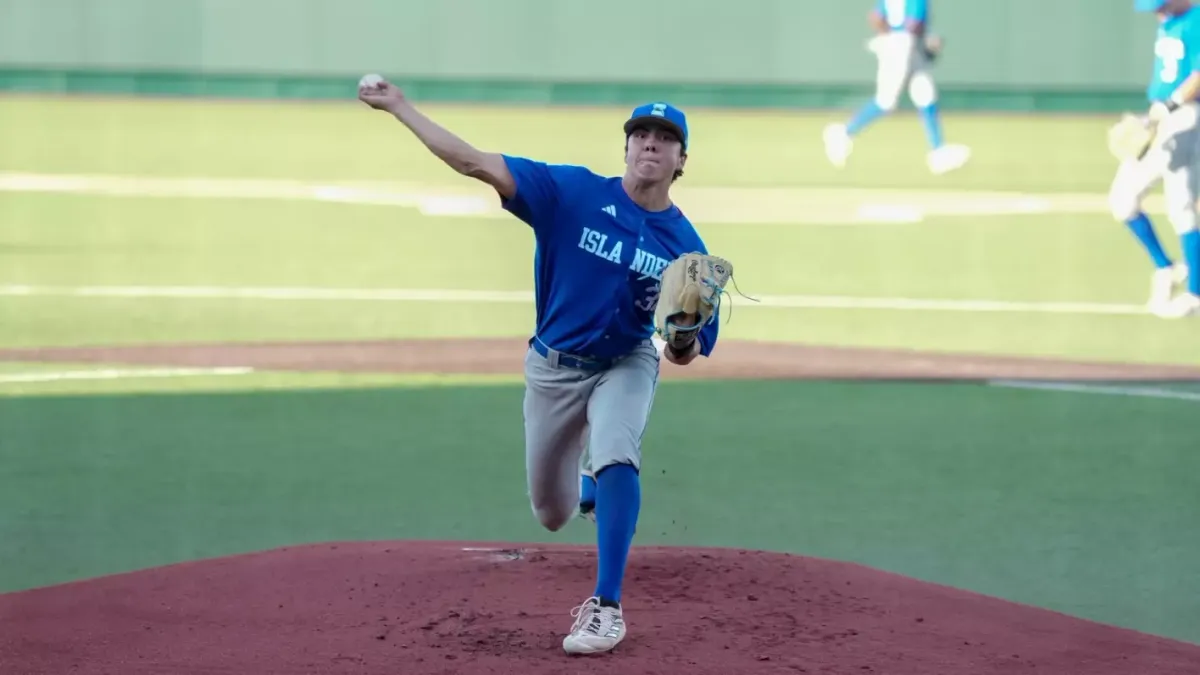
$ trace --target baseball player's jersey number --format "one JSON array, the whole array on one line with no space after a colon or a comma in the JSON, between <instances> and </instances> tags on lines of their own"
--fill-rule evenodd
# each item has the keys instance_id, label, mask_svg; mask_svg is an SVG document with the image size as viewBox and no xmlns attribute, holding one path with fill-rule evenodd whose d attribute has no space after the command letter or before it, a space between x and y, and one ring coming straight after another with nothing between
<instances>
[{"instance_id":1,"label":"baseball player's jersey number","mask_svg":"<svg viewBox=\"0 0 1200 675\"><path fill-rule=\"evenodd\" d=\"M637 308L643 312L652 313L655 311L657 302L660 292L661 286L661 281L653 284L646 289L647 295L641 300L634 303Z\"/></svg>"},{"instance_id":2,"label":"baseball player's jersey number","mask_svg":"<svg viewBox=\"0 0 1200 675\"><path fill-rule=\"evenodd\" d=\"M1171 37L1163 37L1155 42L1155 54L1160 58L1162 63L1159 75L1161 81L1169 83L1173 82L1178 78L1180 61L1183 59L1185 50L1183 42L1177 38Z\"/></svg>"}]
</instances>

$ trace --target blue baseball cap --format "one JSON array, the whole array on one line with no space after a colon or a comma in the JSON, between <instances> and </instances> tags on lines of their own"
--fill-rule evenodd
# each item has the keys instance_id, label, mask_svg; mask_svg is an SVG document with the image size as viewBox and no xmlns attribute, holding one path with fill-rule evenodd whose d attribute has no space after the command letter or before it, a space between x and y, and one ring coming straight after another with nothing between
<instances>
[{"instance_id":1,"label":"blue baseball cap","mask_svg":"<svg viewBox=\"0 0 1200 675\"><path fill-rule=\"evenodd\" d=\"M630 117L624 124L624 130L627 136L636 128L640 126L662 126L674 132L679 138L684 150L688 147L688 129L686 117L683 111L667 103L659 102L642 104L634 109Z\"/></svg>"},{"instance_id":2,"label":"blue baseball cap","mask_svg":"<svg viewBox=\"0 0 1200 675\"><path fill-rule=\"evenodd\" d=\"M1168 0L1134 0L1134 7L1136 12L1156 12L1166 4Z\"/></svg>"}]
</instances>

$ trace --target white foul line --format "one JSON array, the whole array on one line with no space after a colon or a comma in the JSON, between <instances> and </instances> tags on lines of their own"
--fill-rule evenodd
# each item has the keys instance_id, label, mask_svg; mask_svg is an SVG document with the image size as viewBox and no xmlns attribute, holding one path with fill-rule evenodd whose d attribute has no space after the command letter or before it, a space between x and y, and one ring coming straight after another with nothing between
<instances>
[{"instance_id":1,"label":"white foul line","mask_svg":"<svg viewBox=\"0 0 1200 675\"><path fill-rule=\"evenodd\" d=\"M1101 395L1179 400L1200 402L1200 392L1191 392L1151 387L1133 387L1049 382L1037 382L1013 380L993 380L988 382L989 386L1005 388L1049 391Z\"/></svg>"},{"instance_id":2,"label":"white foul line","mask_svg":"<svg viewBox=\"0 0 1200 675\"><path fill-rule=\"evenodd\" d=\"M247 367L224 367L217 368L100 369L89 370L0 374L0 384L39 383L67 381L128 379L141 378L162 378L196 376L235 376L253 373L255 369Z\"/></svg>"},{"instance_id":3,"label":"white foul line","mask_svg":"<svg viewBox=\"0 0 1200 675\"><path fill-rule=\"evenodd\" d=\"M1147 313L1145 308L1139 305L1065 302L1029 302L1015 301L931 299L830 296L791 295L787 296L767 296L760 298L761 303L745 302L738 303L738 308L760 304L771 307L798 308L863 309L909 311L935 311L985 313L989 312L1014 313L1093 314L1139 315Z\"/></svg>"},{"instance_id":4,"label":"white foul line","mask_svg":"<svg viewBox=\"0 0 1200 675\"><path fill-rule=\"evenodd\" d=\"M531 304L534 300L533 291L491 291L444 289L374 289L285 287L155 286L102 286L64 287L11 284L0 286L0 296L31 296L137 298L287 300L294 301L373 301ZM1019 301L930 299L894 297L863 297L808 295L757 296L757 302L735 297L732 304L738 309L750 307L820 309L847 309L987 313L1037 313L1093 315L1143 315L1148 313L1142 305L1068 302L1023 302Z\"/></svg>"},{"instance_id":5,"label":"white foul line","mask_svg":"<svg viewBox=\"0 0 1200 675\"><path fill-rule=\"evenodd\" d=\"M421 301L444 302L519 303L533 302L533 293L526 291L486 291L439 289L382 289L262 287L172 286L107 286L61 287L18 285L2 285L0 289L0 296L52 296L140 298L293 300L362 301Z\"/></svg>"}]
</instances>

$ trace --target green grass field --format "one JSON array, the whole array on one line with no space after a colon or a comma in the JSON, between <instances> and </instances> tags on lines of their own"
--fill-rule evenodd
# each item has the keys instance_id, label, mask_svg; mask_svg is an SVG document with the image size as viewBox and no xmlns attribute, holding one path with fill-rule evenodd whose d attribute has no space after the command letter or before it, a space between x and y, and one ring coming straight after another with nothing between
<instances>
[{"instance_id":1,"label":"green grass field","mask_svg":"<svg viewBox=\"0 0 1200 675\"><path fill-rule=\"evenodd\" d=\"M3 346L217 339L273 339L524 334L531 320L528 303L373 302L342 299L280 301L71 296L98 287L195 287L529 291L532 250L530 234L519 221L469 213L496 201L434 160L394 120L354 104L207 103L9 98L0 105L0 167L6 174L0 238L0 316ZM1148 263L1128 232L1107 214L1104 197L1112 166L1101 144L1105 120L1088 118L949 117L947 135L975 147L971 166L936 180L924 170L920 130L911 116L888 120L861 140L851 167L841 173L827 166L818 146L822 118L811 114L729 113L694 110L694 146L679 198L713 247L737 262L739 288L753 297L869 299L888 309L736 303L727 335L870 346L896 346L1158 362L1200 363L1200 342L1191 323L1163 323L1139 311L1148 290ZM621 110L480 109L432 106L429 112L482 147L619 171ZM953 302L1014 304L1019 311L957 311ZM933 310L904 310L906 298L942 303ZM879 222L915 209L921 222ZM11 285L35 286L49 295L28 295ZM438 206L460 215L428 216ZM1174 236L1164 227L1166 246L1175 252Z\"/></svg>"},{"instance_id":2,"label":"green grass field","mask_svg":"<svg viewBox=\"0 0 1200 675\"><path fill-rule=\"evenodd\" d=\"M0 97L0 348L265 340L293 341L526 336L532 325L532 236L520 222L497 213L495 199L432 159L394 120L356 104ZM1200 509L1196 384L1161 385L1181 397L1006 389L981 383L947 385L798 382L677 383L663 386L647 438L646 507L639 543L748 546L839 558L1200 643L1195 525ZM883 122L862 138L846 171L827 167L819 132L833 114L691 110L692 152L678 198L713 249L736 261L738 287L761 304L735 296L723 337L1159 364L1200 365L1200 323L1163 321L1143 313L1151 268L1130 234L1108 214L1104 196L1114 167L1104 148L1105 118L947 115L946 136L974 148L972 164L938 179L924 170L921 128L908 114ZM519 383L515 378L320 372L78 374L131 367L96 363L0 363L0 542L0 592L211 555L336 538L438 538L588 541L586 526L551 536L538 530L524 498ZM620 172L623 110L429 106L426 112L484 148ZM1162 218L1161 235L1173 255L1178 244Z\"/></svg>"}]
</instances>

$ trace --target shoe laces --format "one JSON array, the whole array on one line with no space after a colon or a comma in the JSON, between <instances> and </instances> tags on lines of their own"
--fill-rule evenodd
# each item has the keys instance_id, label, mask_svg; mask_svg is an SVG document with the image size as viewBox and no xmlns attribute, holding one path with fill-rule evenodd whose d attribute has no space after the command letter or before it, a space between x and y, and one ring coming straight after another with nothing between
<instances>
[{"instance_id":1,"label":"shoe laces","mask_svg":"<svg viewBox=\"0 0 1200 675\"><path fill-rule=\"evenodd\" d=\"M596 615L599 608L599 597L590 597L571 611L571 616L576 619L572 627L572 632L578 632L590 620Z\"/></svg>"},{"instance_id":2,"label":"shoe laces","mask_svg":"<svg viewBox=\"0 0 1200 675\"><path fill-rule=\"evenodd\" d=\"M572 628L572 633L583 632L598 636L616 638L618 631L618 627L622 622L619 610L600 606L598 597L592 597L571 611L571 615L576 619Z\"/></svg>"}]
</instances>

